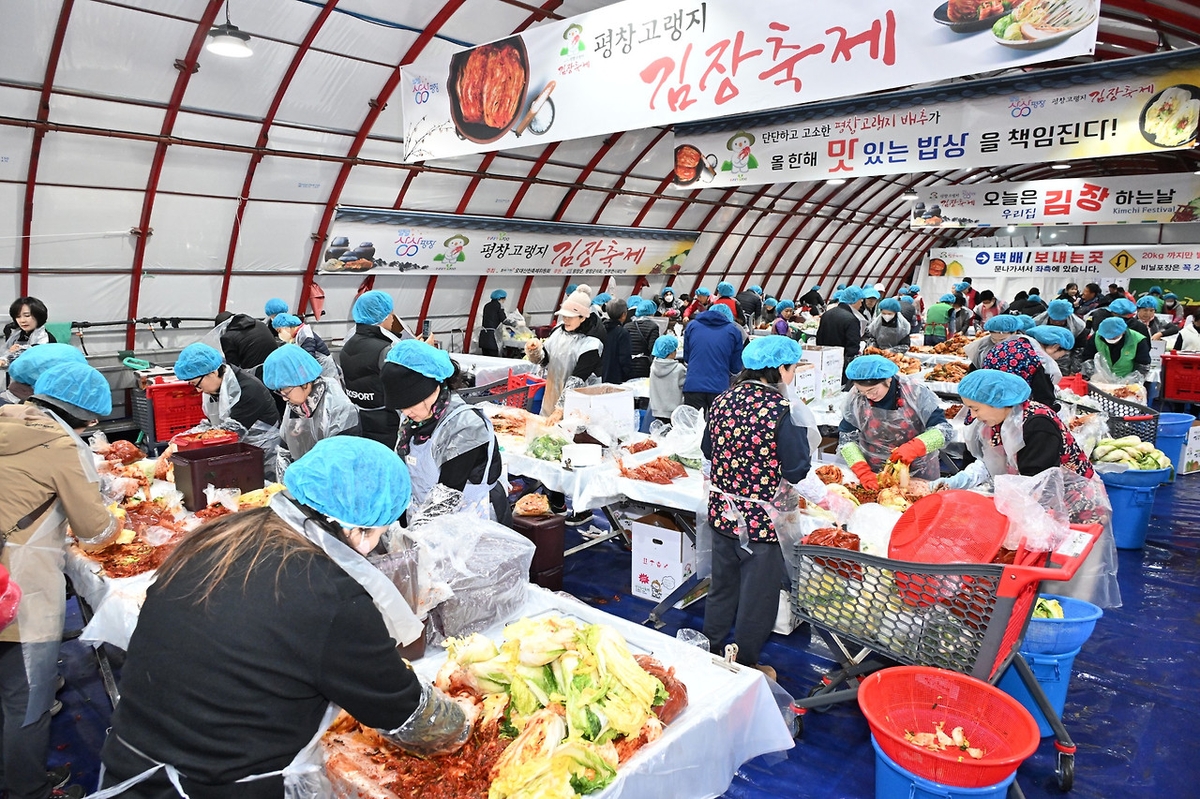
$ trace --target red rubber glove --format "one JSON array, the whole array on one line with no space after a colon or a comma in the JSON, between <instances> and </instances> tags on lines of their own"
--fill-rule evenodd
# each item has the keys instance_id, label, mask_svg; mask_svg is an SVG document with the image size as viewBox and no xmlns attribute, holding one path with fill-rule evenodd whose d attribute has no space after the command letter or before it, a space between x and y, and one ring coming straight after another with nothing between
<instances>
[{"instance_id":1,"label":"red rubber glove","mask_svg":"<svg viewBox=\"0 0 1200 799\"><path fill-rule=\"evenodd\" d=\"M909 466L914 460L927 454L927 449L925 443L918 438L914 438L892 450L890 460L902 463Z\"/></svg>"},{"instance_id":2,"label":"red rubber glove","mask_svg":"<svg viewBox=\"0 0 1200 799\"><path fill-rule=\"evenodd\" d=\"M870 490L879 490L879 485L876 476L872 471L866 460L859 461L851 465L851 469L855 475L859 478L860 483L866 488Z\"/></svg>"}]
</instances>

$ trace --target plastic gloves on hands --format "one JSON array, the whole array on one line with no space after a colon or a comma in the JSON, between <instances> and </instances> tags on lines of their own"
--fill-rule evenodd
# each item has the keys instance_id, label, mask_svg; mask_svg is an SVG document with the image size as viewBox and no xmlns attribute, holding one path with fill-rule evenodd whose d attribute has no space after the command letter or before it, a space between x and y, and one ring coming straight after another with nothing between
<instances>
[{"instance_id":1,"label":"plastic gloves on hands","mask_svg":"<svg viewBox=\"0 0 1200 799\"><path fill-rule=\"evenodd\" d=\"M933 481L930 486L932 490L949 489L970 489L987 481L991 477L981 462L975 461L958 474Z\"/></svg>"},{"instance_id":2,"label":"plastic gloves on hands","mask_svg":"<svg viewBox=\"0 0 1200 799\"><path fill-rule=\"evenodd\" d=\"M880 486L875 475L866 461L862 460L851 464L851 469L864 487L870 490L879 490Z\"/></svg>"},{"instance_id":3,"label":"plastic gloves on hands","mask_svg":"<svg viewBox=\"0 0 1200 799\"><path fill-rule=\"evenodd\" d=\"M458 703L427 683L422 683L422 696L417 708L407 721L397 729L379 732L392 743L409 753L424 757L448 754L458 751L471 735L471 721Z\"/></svg>"}]
</instances>

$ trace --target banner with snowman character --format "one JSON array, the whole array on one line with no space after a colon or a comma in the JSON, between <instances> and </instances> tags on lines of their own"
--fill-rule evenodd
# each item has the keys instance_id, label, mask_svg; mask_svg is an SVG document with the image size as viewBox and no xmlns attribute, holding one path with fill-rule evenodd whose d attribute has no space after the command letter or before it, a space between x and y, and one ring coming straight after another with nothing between
<instances>
[{"instance_id":1,"label":"banner with snowman character","mask_svg":"<svg viewBox=\"0 0 1200 799\"><path fill-rule=\"evenodd\" d=\"M339 207L319 271L322 275L375 273L489 275L576 275L587 276L679 274L699 234L687 231L581 225L381 209Z\"/></svg>"}]
</instances>

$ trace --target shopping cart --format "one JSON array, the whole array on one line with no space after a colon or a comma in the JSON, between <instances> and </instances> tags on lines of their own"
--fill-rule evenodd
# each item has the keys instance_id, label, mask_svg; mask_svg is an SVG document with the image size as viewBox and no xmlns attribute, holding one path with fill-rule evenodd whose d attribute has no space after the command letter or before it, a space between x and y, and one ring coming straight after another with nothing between
<instances>
[{"instance_id":1,"label":"shopping cart","mask_svg":"<svg viewBox=\"0 0 1200 799\"><path fill-rule=\"evenodd\" d=\"M793 702L796 738L802 735L805 713L856 698L859 680L874 671L899 664L937 667L956 671L995 684L1011 662L1054 731L1058 756L1057 773L1060 789L1068 791L1073 783L1075 745L1019 650L1042 582L1071 580L1101 533L1101 525L1072 526L1072 534L1052 553L1017 550L1014 564L936 564L899 561L837 548L796 544L782 547L794 579L792 613L810 623L840 663L806 697ZM1014 781L1010 796L1023 796Z\"/></svg>"}]
</instances>

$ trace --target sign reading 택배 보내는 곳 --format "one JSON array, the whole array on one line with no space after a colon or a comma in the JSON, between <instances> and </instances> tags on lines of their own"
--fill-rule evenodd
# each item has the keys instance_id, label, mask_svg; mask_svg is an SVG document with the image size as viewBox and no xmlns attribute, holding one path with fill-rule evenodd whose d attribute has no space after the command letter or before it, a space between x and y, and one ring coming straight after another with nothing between
<instances>
[{"instance_id":1,"label":"sign reading \ud0dd\ubc30 \ubcf4\ub0b4\ub294 \uacf3","mask_svg":"<svg viewBox=\"0 0 1200 799\"><path fill-rule=\"evenodd\" d=\"M1200 220L1200 177L1191 172L1111 178L1074 178L1014 183L982 183L918 189L910 223L912 227L932 229L1016 225L1065 225L1192 222Z\"/></svg>"},{"instance_id":2,"label":"sign reading \ud0dd\ubc30 \ubcf4\ub0b4\ub294 \uacf3","mask_svg":"<svg viewBox=\"0 0 1200 799\"><path fill-rule=\"evenodd\" d=\"M1178 69L1155 76L913 106L909 108L694 134L676 133L674 187L687 189L697 182L715 187L957 170L1030 162L1061 161L1194 147L1200 118L1200 69Z\"/></svg>"},{"instance_id":3,"label":"sign reading \ud0dd\ubc30 \ubcf4\ub0b4\ub294 \uacf3","mask_svg":"<svg viewBox=\"0 0 1200 799\"><path fill-rule=\"evenodd\" d=\"M925 273L928 277L1004 277L1023 276L1046 277L1067 277L1081 284L1115 278L1200 277L1200 244L1181 244L1165 246L1134 245L1095 247L1003 248L936 248L930 250Z\"/></svg>"},{"instance_id":4,"label":"sign reading \ud0dd\ubc30 \ubcf4\ub0b4\ub294 \uacf3","mask_svg":"<svg viewBox=\"0 0 1200 799\"><path fill-rule=\"evenodd\" d=\"M383 274L392 273L439 275L673 275L679 273L699 234L693 232L562 224L362 208L338 208L319 274Z\"/></svg>"},{"instance_id":5,"label":"sign reading \ud0dd\ubc30 \ubcf4\ub0b4\ub294 \uacf3","mask_svg":"<svg viewBox=\"0 0 1200 799\"><path fill-rule=\"evenodd\" d=\"M949 8L894 0L855 0L849 4L809 0L627 0L452 54L435 56L400 68L405 162L497 150L792 106L973 74L995 72L1094 52L1100 0L1026 0L1021 5L1030 16L1007 39L992 32L1006 15L992 13L1004 3L980 3L971 21L948 19Z\"/></svg>"}]
</instances>

